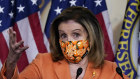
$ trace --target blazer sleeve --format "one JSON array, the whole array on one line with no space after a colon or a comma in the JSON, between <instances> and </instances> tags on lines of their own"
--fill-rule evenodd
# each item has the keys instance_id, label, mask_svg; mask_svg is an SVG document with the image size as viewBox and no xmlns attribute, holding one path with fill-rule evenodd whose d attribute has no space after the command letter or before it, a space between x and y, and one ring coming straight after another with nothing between
<instances>
[{"instance_id":1,"label":"blazer sleeve","mask_svg":"<svg viewBox=\"0 0 140 79\"><path fill-rule=\"evenodd\" d=\"M41 56L39 53L36 58L35 58L31 64L29 64L19 75L18 73L17 66L15 69L12 79L41 79L41 73L40 69L42 65ZM0 79L6 79L6 76L5 78L4 74L6 70L5 64L4 64L1 70L0 75Z\"/></svg>"},{"instance_id":2,"label":"blazer sleeve","mask_svg":"<svg viewBox=\"0 0 140 79\"><path fill-rule=\"evenodd\" d=\"M5 64L6 63L4 63L0 73L0 79L7 79L4 74L5 74L6 69ZM17 66L16 67L14 71L14 75L13 73L14 77L13 75L12 79L18 79L18 77Z\"/></svg>"}]
</instances>

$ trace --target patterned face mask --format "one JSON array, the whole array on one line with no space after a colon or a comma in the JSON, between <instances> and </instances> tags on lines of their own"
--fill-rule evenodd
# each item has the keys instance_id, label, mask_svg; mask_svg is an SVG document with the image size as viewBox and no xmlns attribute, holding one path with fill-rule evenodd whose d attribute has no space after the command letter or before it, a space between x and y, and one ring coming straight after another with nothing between
<instances>
[{"instance_id":1,"label":"patterned face mask","mask_svg":"<svg viewBox=\"0 0 140 79\"><path fill-rule=\"evenodd\" d=\"M88 54L89 50L89 44L88 40L84 40L74 41L65 41L65 42L60 40L59 41L61 48L62 52L64 56L69 62L74 63L78 63L79 62Z\"/></svg>"}]
</instances>

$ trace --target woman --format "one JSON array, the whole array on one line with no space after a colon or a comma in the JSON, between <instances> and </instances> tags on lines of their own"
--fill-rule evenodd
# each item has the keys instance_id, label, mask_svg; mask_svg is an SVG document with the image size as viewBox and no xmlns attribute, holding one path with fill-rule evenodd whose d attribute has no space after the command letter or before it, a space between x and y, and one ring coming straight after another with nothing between
<instances>
[{"instance_id":1,"label":"woman","mask_svg":"<svg viewBox=\"0 0 140 79\"><path fill-rule=\"evenodd\" d=\"M97 20L95 17L88 9L80 7L70 7L62 12L53 22L51 26L50 36L50 45L51 53L38 54L38 55L30 65L28 66L18 75L17 70L16 64L22 52L28 48L28 46L22 47L19 46L24 42L22 41L21 41L17 43L16 40L16 34L11 28L9 31L10 39L10 51L6 62L2 69L1 74L1 78L4 79L33 79L120 79L122 78L116 71L116 64L108 61L104 60L104 52L103 37L101 29ZM128 79L128 77L124 75L123 74L124 79Z\"/></svg>"}]
</instances>

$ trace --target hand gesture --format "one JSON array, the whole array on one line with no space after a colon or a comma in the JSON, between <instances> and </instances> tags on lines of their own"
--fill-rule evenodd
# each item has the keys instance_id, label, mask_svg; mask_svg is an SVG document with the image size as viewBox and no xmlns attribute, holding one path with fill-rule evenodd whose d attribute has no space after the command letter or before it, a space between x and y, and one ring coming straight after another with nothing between
<instances>
[{"instance_id":1,"label":"hand gesture","mask_svg":"<svg viewBox=\"0 0 140 79\"><path fill-rule=\"evenodd\" d=\"M8 57L6 63L9 64L16 64L16 63L20 57L23 51L24 51L29 48L27 47L29 46L21 47L21 45L25 42L21 40L22 41L17 42L16 34L15 30L14 32L12 28L10 28L8 34L9 32L9 48L10 46Z\"/></svg>"},{"instance_id":2,"label":"hand gesture","mask_svg":"<svg viewBox=\"0 0 140 79\"><path fill-rule=\"evenodd\" d=\"M21 45L25 42L21 40L22 41L17 42L16 38L17 40L16 36L16 32L12 30L14 29L10 28L8 32L9 34L9 53L5 64L6 66L6 70L5 75L7 79L11 79L15 69L17 62L19 59L23 51L24 51L29 48L27 47L29 46L21 47Z\"/></svg>"}]
</instances>

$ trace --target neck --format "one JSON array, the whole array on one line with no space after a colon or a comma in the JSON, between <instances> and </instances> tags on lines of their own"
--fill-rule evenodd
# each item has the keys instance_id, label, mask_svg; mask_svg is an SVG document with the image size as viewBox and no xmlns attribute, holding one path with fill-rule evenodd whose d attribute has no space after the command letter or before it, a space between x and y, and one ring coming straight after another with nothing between
<instances>
[{"instance_id":1,"label":"neck","mask_svg":"<svg viewBox=\"0 0 140 79\"><path fill-rule=\"evenodd\" d=\"M69 63L70 70L72 79L75 79L76 77L76 73L78 68L80 67L84 70L83 71L79 77L81 79L82 79L85 73L88 63L88 57L86 57L88 56L84 57L84 59L80 61L81 62L74 64L76 63Z\"/></svg>"},{"instance_id":2,"label":"neck","mask_svg":"<svg viewBox=\"0 0 140 79\"><path fill-rule=\"evenodd\" d=\"M88 63L88 57L86 56L85 55L84 59L83 59L78 63L69 63L69 65L73 65L83 67L81 66L86 66Z\"/></svg>"}]
</instances>

